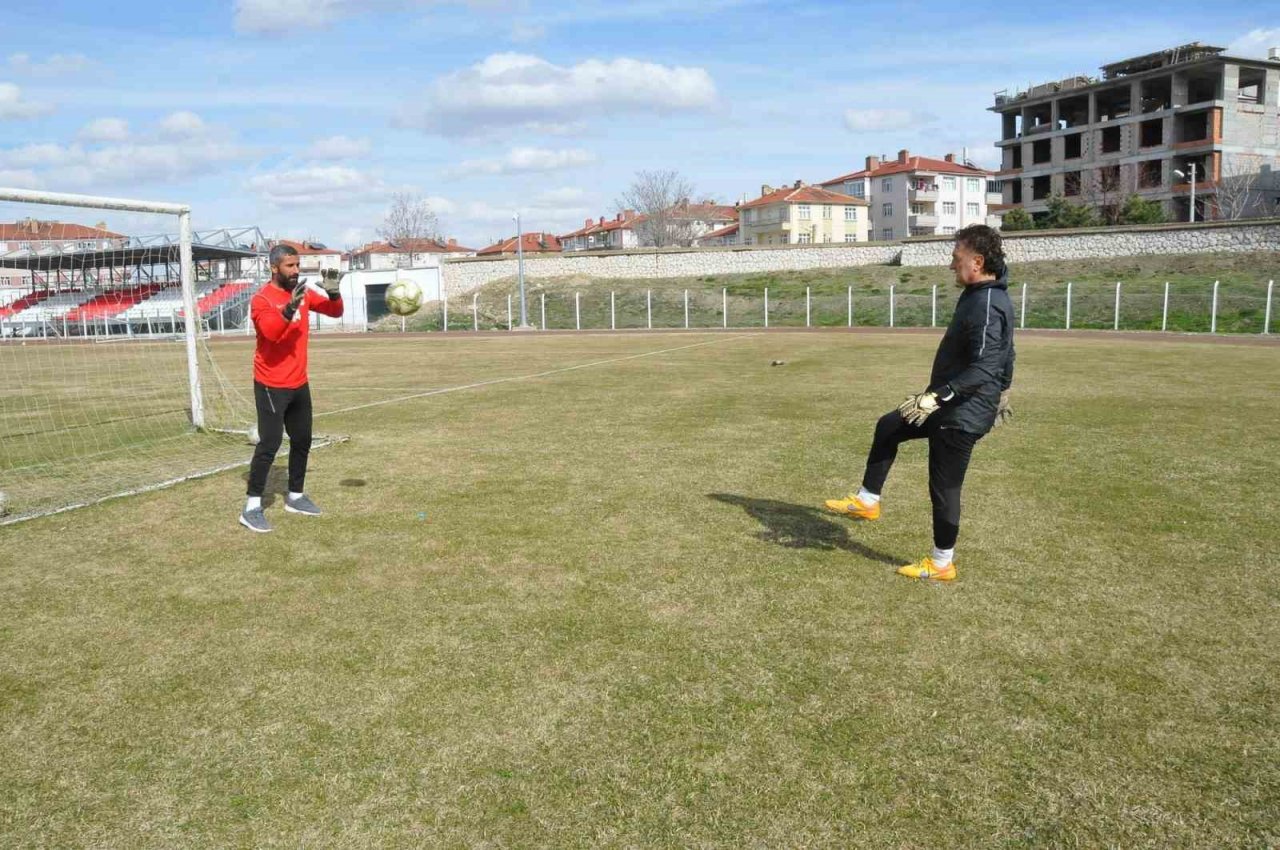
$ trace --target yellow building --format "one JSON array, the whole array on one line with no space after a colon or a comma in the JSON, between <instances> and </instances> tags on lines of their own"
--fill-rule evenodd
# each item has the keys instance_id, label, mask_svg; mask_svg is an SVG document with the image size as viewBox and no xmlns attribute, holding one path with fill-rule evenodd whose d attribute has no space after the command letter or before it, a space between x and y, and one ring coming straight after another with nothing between
<instances>
[{"instance_id":1,"label":"yellow building","mask_svg":"<svg viewBox=\"0 0 1280 850\"><path fill-rule=\"evenodd\" d=\"M868 201L816 187L797 181L791 188L775 189L767 185L762 186L761 197L740 206L739 225L740 245L772 245L868 242Z\"/></svg>"}]
</instances>

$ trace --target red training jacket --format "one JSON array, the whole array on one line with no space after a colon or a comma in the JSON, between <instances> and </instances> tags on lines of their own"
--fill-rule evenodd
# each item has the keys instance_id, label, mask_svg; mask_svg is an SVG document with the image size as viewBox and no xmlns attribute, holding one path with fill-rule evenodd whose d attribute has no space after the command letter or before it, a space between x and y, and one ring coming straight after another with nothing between
<instances>
[{"instance_id":1,"label":"red training jacket","mask_svg":"<svg viewBox=\"0 0 1280 850\"><path fill-rule=\"evenodd\" d=\"M307 368L309 321L310 310L335 318L342 317L344 310L342 299L330 300L326 292L316 284L308 284L305 297L291 321L286 321L282 311L291 299L291 292L270 282L251 297L251 317L256 330L257 339L254 360L254 380L266 386L283 389L297 389L308 382Z\"/></svg>"}]
</instances>

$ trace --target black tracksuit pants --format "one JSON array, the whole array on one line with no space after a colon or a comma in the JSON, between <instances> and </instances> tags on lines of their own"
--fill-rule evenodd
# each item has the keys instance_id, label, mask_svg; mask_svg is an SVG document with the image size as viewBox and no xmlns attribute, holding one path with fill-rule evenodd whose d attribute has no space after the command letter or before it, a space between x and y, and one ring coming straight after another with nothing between
<instances>
[{"instance_id":1,"label":"black tracksuit pants","mask_svg":"<svg viewBox=\"0 0 1280 850\"><path fill-rule=\"evenodd\" d=\"M930 495L932 506L934 545L941 549L954 549L958 537L961 508L961 491L973 447L982 436L953 428L941 428L928 418L922 426L912 426L906 422L898 411L894 410L878 419L861 486L870 492L880 494L897 454L899 444L910 440L927 439L929 444L928 465Z\"/></svg>"},{"instance_id":2,"label":"black tracksuit pants","mask_svg":"<svg viewBox=\"0 0 1280 850\"><path fill-rule=\"evenodd\" d=\"M312 404L308 383L294 389L271 388L255 381L254 386L259 439L251 462L247 495L251 497L261 497L265 489L269 471L286 431L290 438L288 473L288 490L299 494L304 491L305 479L312 438Z\"/></svg>"}]
</instances>

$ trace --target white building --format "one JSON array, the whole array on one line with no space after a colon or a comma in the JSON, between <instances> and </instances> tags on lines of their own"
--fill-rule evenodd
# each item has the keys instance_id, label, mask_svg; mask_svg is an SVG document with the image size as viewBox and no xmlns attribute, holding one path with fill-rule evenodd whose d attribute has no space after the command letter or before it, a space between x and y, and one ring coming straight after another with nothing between
<instances>
[{"instance_id":1,"label":"white building","mask_svg":"<svg viewBox=\"0 0 1280 850\"><path fill-rule=\"evenodd\" d=\"M882 162L877 156L867 156L864 169L819 184L824 188L867 200L870 212L870 239L875 240L891 240L924 235L946 235L973 224L984 224L998 228L1001 221L991 208L1000 206L1002 200L1000 184L993 179L993 172L956 160L955 154L948 154L942 159L914 156L906 149L899 151L897 159Z\"/></svg>"},{"instance_id":2,"label":"white building","mask_svg":"<svg viewBox=\"0 0 1280 850\"><path fill-rule=\"evenodd\" d=\"M446 242L431 239L409 240L403 243L387 242L370 243L352 252L350 256L350 267L352 271L371 271L404 268L415 268L438 267L442 258L475 256L476 250L458 244L456 239L449 238Z\"/></svg>"}]
</instances>

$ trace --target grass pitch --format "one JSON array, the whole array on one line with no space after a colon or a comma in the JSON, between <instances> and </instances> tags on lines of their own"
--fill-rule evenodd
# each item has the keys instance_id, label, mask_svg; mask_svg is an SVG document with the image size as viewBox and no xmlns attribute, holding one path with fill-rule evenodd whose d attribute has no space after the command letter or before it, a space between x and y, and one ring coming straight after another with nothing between
<instances>
[{"instance_id":1,"label":"grass pitch","mask_svg":"<svg viewBox=\"0 0 1280 850\"><path fill-rule=\"evenodd\" d=\"M1275 568L1277 440L1272 382L1280 349L1270 345L1023 335L1019 342L1015 424L979 442L968 480L955 586L915 584L892 573L930 545L923 445L905 446L889 483L881 522L858 526L816 508L857 482L875 418L926 381L935 334L724 334L314 339L311 355L318 430L349 433L350 443L313 453L308 489L328 514L313 520L283 513L278 473L267 510L277 532L257 537L238 528L242 472L0 529L0 845L8 847L1057 847L1268 847L1280 842L1279 573ZM247 343L214 346L226 373L248 375Z\"/></svg>"}]
</instances>

